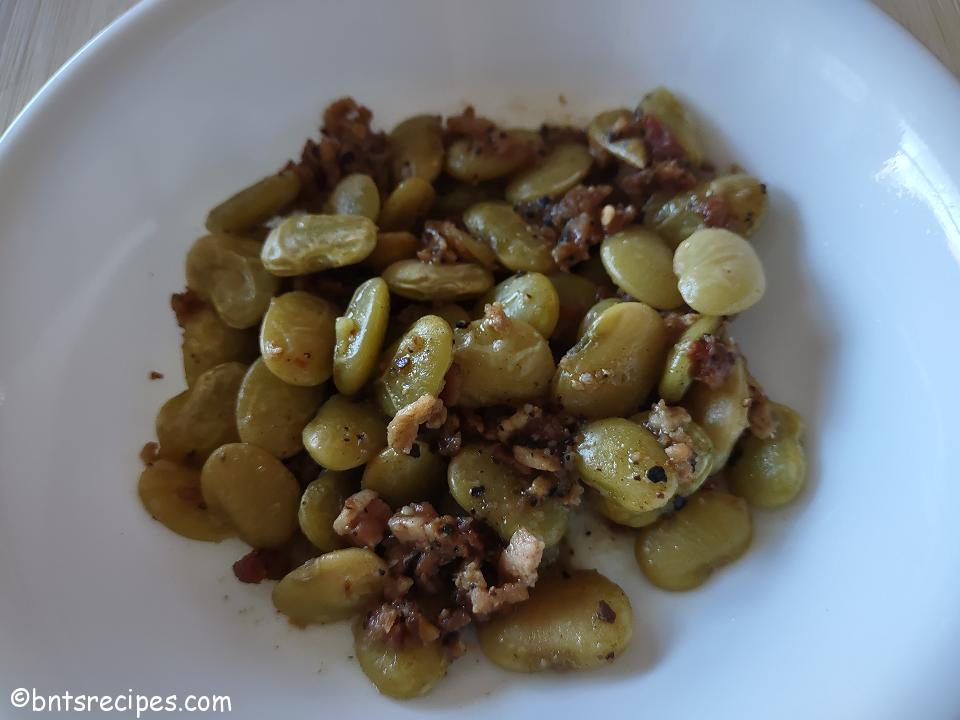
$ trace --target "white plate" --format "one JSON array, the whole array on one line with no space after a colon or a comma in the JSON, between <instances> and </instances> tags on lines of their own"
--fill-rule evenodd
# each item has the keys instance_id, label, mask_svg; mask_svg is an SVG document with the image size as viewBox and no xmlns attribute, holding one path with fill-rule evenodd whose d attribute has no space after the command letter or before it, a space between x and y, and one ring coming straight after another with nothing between
<instances>
[{"instance_id":1,"label":"white plate","mask_svg":"<svg viewBox=\"0 0 960 720\"><path fill-rule=\"evenodd\" d=\"M5 692L21 686L43 692L229 693L236 717L331 717L370 710L399 718L462 711L465 717L580 717L605 711L648 717L776 718L956 718L960 712L956 675L960 654L960 542L955 531L960 482L951 451L959 434L955 310L960 304L959 90L942 68L873 8L845 3L475 1L149 2L122 18L52 80L0 143L0 675ZM484 111L516 122L589 113L630 102L661 82L676 89L700 114L718 161L736 160L769 183L772 211L755 243L768 269L769 295L735 325L756 373L774 396L796 406L808 420L812 483L798 503L783 512L758 513L753 550L698 591L674 596L651 589L622 551L597 560L633 597L639 630L630 652L611 666L590 674L522 676L496 671L475 650L455 664L449 678L427 699L400 705L377 696L352 661L345 627L294 631L271 611L268 586L240 586L229 571L240 544L206 545L180 539L148 519L136 500L137 449L152 436L152 416L163 399L181 389L177 333L167 297L183 285L182 260L210 205L296 154L328 100L349 92L373 107L383 126L423 108L451 112L469 98ZM591 540L599 553L611 544L598 535ZM155 368L166 380L146 381Z\"/></svg>"}]
</instances>

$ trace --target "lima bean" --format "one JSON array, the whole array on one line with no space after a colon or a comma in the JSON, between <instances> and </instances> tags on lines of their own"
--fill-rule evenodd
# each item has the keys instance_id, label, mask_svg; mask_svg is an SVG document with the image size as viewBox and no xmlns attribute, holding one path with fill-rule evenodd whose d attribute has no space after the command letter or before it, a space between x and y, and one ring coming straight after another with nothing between
<instances>
[{"instance_id":1,"label":"lima bean","mask_svg":"<svg viewBox=\"0 0 960 720\"><path fill-rule=\"evenodd\" d=\"M401 180L411 177L418 177L432 184L443 168L444 152L441 118L435 115L418 115L407 119L398 124L390 134L390 143L393 173L394 177Z\"/></svg>"},{"instance_id":2,"label":"lima bean","mask_svg":"<svg viewBox=\"0 0 960 720\"><path fill-rule=\"evenodd\" d=\"M376 245L377 228L369 218L355 215L296 215L284 220L271 231L264 243L260 254L264 267L274 275L283 276L303 275L327 269L359 263L372 253Z\"/></svg>"},{"instance_id":3,"label":"lima bean","mask_svg":"<svg viewBox=\"0 0 960 720\"><path fill-rule=\"evenodd\" d=\"M453 362L454 335L448 323L436 315L427 315L417 320L400 340L385 371L376 384L377 399L383 412L392 417L404 407L426 395L438 397L443 387L445 375Z\"/></svg>"},{"instance_id":4,"label":"lima bean","mask_svg":"<svg viewBox=\"0 0 960 720\"><path fill-rule=\"evenodd\" d=\"M552 352L544 337L524 321L495 316L474 321L466 329L455 331L454 361L459 365L461 373L460 404L466 407L478 407L501 404L513 404L536 399L546 393L555 370Z\"/></svg>"},{"instance_id":5,"label":"lima bean","mask_svg":"<svg viewBox=\"0 0 960 720\"><path fill-rule=\"evenodd\" d=\"M655 116L669 132L683 150L692 165L699 165L703 158L702 147L694 121L688 109L667 89L660 87L647 94L640 103L639 109L642 113Z\"/></svg>"},{"instance_id":6,"label":"lima bean","mask_svg":"<svg viewBox=\"0 0 960 720\"><path fill-rule=\"evenodd\" d=\"M386 421L378 410L365 402L354 402L342 395L334 395L322 405L316 415L303 429L303 445L315 462L327 469L342 471L363 465L386 445Z\"/></svg>"},{"instance_id":7,"label":"lima bean","mask_svg":"<svg viewBox=\"0 0 960 720\"><path fill-rule=\"evenodd\" d=\"M558 294L559 302L559 312L557 325L551 337L564 346L569 346L577 340L578 327L588 311L597 300L597 285L590 280L577 274L558 272L548 276Z\"/></svg>"},{"instance_id":8,"label":"lima bean","mask_svg":"<svg viewBox=\"0 0 960 720\"><path fill-rule=\"evenodd\" d=\"M381 597L386 569L386 563L372 551L365 548L347 548L333 551L309 560L289 573L274 586L272 598L277 610L287 616L291 623L301 626L328 623L350 618L368 605Z\"/></svg>"},{"instance_id":9,"label":"lima bean","mask_svg":"<svg viewBox=\"0 0 960 720\"><path fill-rule=\"evenodd\" d=\"M342 394L351 395L359 391L373 374L386 335L390 311L389 289L381 278L371 278L360 285L354 293L343 316L336 319L336 342L333 354L333 376L336 387Z\"/></svg>"},{"instance_id":10,"label":"lima bean","mask_svg":"<svg viewBox=\"0 0 960 720\"><path fill-rule=\"evenodd\" d=\"M399 232L378 232L376 242L376 246L362 263L378 274L397 261L415 258L420 247L420 243L417 237L410 232L403 231Z\"/></svg>"},{"instance_id":11,"label":"lima bean","mask_svg":"<svg viewBox=\"0 0 960 720\"><path fill-rule=\"evenodd\" d=\"M255 328L241 329L232 328L224 323L214 309L206 305L193 312L183 319L182 354L185 378L188 386L192 386L200 375L207 370L219 364L236 361L245 364L253 361L259 354L257 333Z\"/></svg>"},{"instance_id":12,"label":"lima bean","mask_svg":"<svg viewBox=\"0 0 960 720\"><path fill-rule=\"evenodd\" d=\"M431 691L445 675L449 664L444 648L439 640L423 644L413 637L398 647L391 645L364 630L362 618L358 618L353 625L354 653L363 672L381 694L397 699L408 699L421 696Z\"/></svg>"},{"instance_id":13,"label":"lima bean","mask_svg":"<svg viewBox=\"0 0 960 720\"><path fill-rule=\"evenodd\" d=\"M747 432L740 443L740 454L728 473L729 487L733 493L744 498L752 505L764 508L775 508L786 504L795 498L804 485L806 473L806 459L801 440L803 429L802 419L791 409L781 404L773 404L773 412L779 424L774 436L763 440Z\"/></svg>"},{"instance_id":14,"label":"lima bean","mask_svg":"<svg viewBox=\"0 0 960 720\"><path fill-rule=\"evenodd\" d=\"M336 338L335 334L336 308L326 300L303 291L293 291L274 298L271 302L261 327L260 342L261 351L266 367L280 379L289 384L303 386L314 386L325 382L331 375L333 368L333 350Z\"/></svg>"},{"instance_id":15,"label":"lima bean","mask_svg":"<svg viewBox=\"0 0 960 720\"><path fill-rule=\"evenodd\" d=\"M431 208L436 196L435 190L430 182L419 177L414 176L401 181L387 198L381 210L379 224L381 229L388 232L397 231L409 231L415 228L423 219Z\"/></svg>"},{"instance_id":16,"label":"lima bean","mask_svg":"<svg viewBox=\"0 0 960 720\"><path fill-rule=\"evenodd\" d=\"M269 176L242 190L211 210L207 217L206 226L209 231L215 233L234 233L246 231L277 215L296 199L300 191L301 183L297 175L291 171Z\"/></svg>"},{"instance_id":17,"label":"lima bean","mask_svg":"<svg viewBox=\"0 0 960 720\"><path fill-rule=\"evenodd\" d=\"M433 499L439 496L446 487L447 463L443 457L434 453L426 443L416 443L417 450L409 454L399 453L392 448L386 448L368 462L364 469L361 485L365 489L376 491L382 500L396 510L410 503Z\"/></svg>"},{"instance_id":18,"label":"lima bean","mask_svg":"<svg viewBox=\"0 0 960 720\"><path fill-rule=\"evenodd\" d=\"M546 273L554 271L556 266L551 254L551 245L533 231L521 216L515 212L510 204L503 202L484 202L471 207L464 213L463 220L468 230L492 248L500 262L509 270Z\"/></svg>"},{"instance_id":19,"label":"lima bean","mask_svg":"<svg viewBox=\"0 0 960 720\"><path fill-rule=\"evenodd\" d=\"M526 322L544 337L549 338L556 328L560 312L560 301L558 293L548 277L540 273L532 272L513 276L498 284L479 300L475 307L476 316L482 315L484 306L495 302L500 304L504 312L509 318Z\"/></svg>"},{"instance_id":20,"label":"lima bean","mask_svg":"<svg viewBox=\"0 0 960 720\"><path fill-rule=\"evenodd\" d=\"M160 447L160 457L177 462L201 465L218 446L239 440L235 410L238 391L247 369L242 363L229 362L218 365L202 373L191 387L167 401L158 412L156 419L156 431Z\"/></svg>"},{"instance_id":21,"label":"lima bean","mask_svg":"<svg viewBox=\"0 0 960 720\"><path fill-rule=\"evenodd\" d=\"M657 439L642 425L623 418L612 417L591 422L581 430L574 458L574 464L582 480L609 502L632 515L649 512L666 506L677 492L678 479Z\"/></svg>"},{"instance_id":22,"label":"lima bean","mask_svg":"<svg viewBox=\"0 0 960 720\"><path fill-rule=\"evenodd\" d=\"M201 506L200 473L195 469L161 459L143 469L138 484L138 493L143 506L152 517L177 534L194 540L217 542L233 534L228 525L220 518Z\"/></svg>"},{"instance_id":23,"label":"lima bean","mask_svg":"<svg viewBox=\"0 0 960 720\"><path fill-rule=\"evenodd\" d=\"M493 275L483 267L470 263L437 264L420 262L419 260L401 260L390 265L381 275L393 293L405 298L418 301L453 302L475 298L487 291L494 283Z\"/></svg>"},{"instance_id":24,"label":"lima bean","mask_svg":"<svg viewBox=\"0 0 960 720\"><path fill-rule=\"evenodd\" d=\"M225 324L233 328L244 329L257 324L266 310L271 298L279 288L279 281L265 270L260 258L260 245L257 241L226 235L210 235L198 239L187 254L186 263L187 286L204 299L210 301Z\"/></svg>"},{"instance_id":25,"label":"lima bean","mask_svg":"<svg viewBox=\"0 0 960 720\"><path fill-rule=\"evenodd\" d=\"M665 368L659 383L658 392L660 396L666 403L671 404L679 402L687 392L693 382L694 367L690 354L691 347L706 335L714 334L720 329L723 319L717 316L703 315L686 329L668 353Z\"/></svg>"},{"instance_id":26,"label":"lima bean","mask_svg":"<svg viewBox=\"0 0 960 720\"><path fill-rule=\"evenodd\" d=\"M380 196L379 191L374 181L369 175L357 173L345 177L339 181L332 192L330 200L334 212L339 215L349 215L365 217L376 223L380 212Z\"/></svg>"},{"instance_id":27,"label":"lima bean","mask_svg":"<svg viewBox=\"0 0 960 720\"><path fill-rule=\"evenodd\" d=\"M648 230L633 227L607 237L602 242L600 255L604 268L618 288L640 301L660 310L670 310L684 303L678 287L678 279L673 271L673 252L657 235Z\"/></svg>"},{"instance_id":28,"label":"lima bean","mask_svg":"<svg viewBox=\"0 0 960 720\"><path fill-rule=\"evenodd\" d=\"M244 377L237 395L236 418L239 437L241 441L257 445L279 458L291 457L302 449L302 432L305 425L314 415L325 395L323 387L303 387L287 384L270 371L261 358L251 366Z\"/></svg>"},{"instance_id":29,"label":"lima bean","mask_svg":"<svg viewBox=\"0 0 960 720\"><path fill-rule=\"evenodd\" d=\"M649 154L642 138L632 137L616 139L612 128L618 123L634 121L634 113L624 108L620 108L602 112L593 118L587 128L587 134L592 146L598 148L628 165L638 169L644 169L649 163Z\"/></svg>"},{"instance_id":30,"label":"lima bean","mask_svg":"<svg viewBox=\"0 0 960 720\"><path fill-rule=\"evenodd\" d=\"M519 527L523 527L536 536L548 547L558 544L566 531L568 515L567 509L555 498L547 497L533 507L521 493L530 485L530 479L518 475L505 465L498 463L493 457L494 446L471 444L464 447L451 459L448 469L448 483L450 492L459 505L473 516L486 521L507 543Z\"/></svg>"},{"instance_id":31,"label":"lima bean","mask_svg":"<svg viewBox=\"0 0 960 720\"><path fill-rule=\"evenodd\" d=\"M646 577L655 585L666 590L677 591L688 590L699 586L718 568L739 558L748 549L752 536L752 522L746 501L724 492L704 490L691 497L683 508L642 529L636 540L635 551L638 564Z\"/></svg>"},{"instance_id":32,"label":"lima bean","mask_svg":"<svg viewBox=\"0 0 960 720\"><path fill-rule=\"evenodd\" d=\"M211 512L224 518L234 528L241 539L256 548L278 547L290 539L298 528L297 513L300 496L299 486L295 478L281 462L267 451L249 443L229 443L215 450L206 461L201 472L201 487L204 500Z\"/></svg>"},{"instance_id":33,"label":"lima bean","mask_svg":"<svg viewBox=\"0 0 960 720\"><path fill-rule=\"evenodd\" d=\"M661 369L665 350L665 332L663 320L657 312L643 303L623 302L608 308L592 324L585 335L559 361L552 388L556 399L566 411L592 418L626 415L637 408L651 390Z\"/></svg>"},{"instance_id":34,"label":"lima bean","mask_svg":"<svg viewBox=\"0 0 960 720\"><path fill-rule=\"evenodd\" d=\"M693 419L708 435L714 447L714 469L718 471L725 466L735 444L743 432L749 425L748 415L751 394L748 382L746 368L743 359L738 357L721 386L714 389L703 383L695 382L686 395L683 403Z\"/></svg>"},{"instance_id":35,"label":"lima bean","mask_svg":"<svg viewBox=\"0 0 960 720\"><path fill-rule=\"evenodd\" d=\"M333 523L341 512L345 499L355 492L355 484L350 473L325 470L306 487L301 498L298 513L298 520L301 531L310 543L323 552L329 552L343 547L347 542L333 530Z\"/></svg>"},{"instance_id":36,"label":"lima bean","mask_svg":"<svg viewBox=\"0 0 960 720\"><path fill-rule=\"evenodd\" d=\"M468 138L454 141L447 149L444 168L447 174L458 180L473 184L496 179L509 175L519 170L533 158L539 137L534 138L522 131L508 129L508 143L503 151L482 148Z\"/></svg>"},{"instance_id":37,"label":"lima bean","mask_svg":"<svg viewBox=\"0 0 960 720\"><path fill-rule=\"evenodd\" d=\"M562 195L584 179L592 166L592 156L584 145L577 143L570 143L557 146L536 166L516 176L506 187L505 196L508 201L515 204L536 200L543 197L554 198Z\"/></svg>"},{"instance_id":38,"label":"lima bean","mask_svg":"<svg viewBox=\"0 0 960 720\"><path fill-rule=\"evenodd\" d=\"M678 246L673 259L673 269L679 280L679 291L685 301L696 311L712 315L731 315L744 311L758 302L766 290L766 281L762 265L752 246L740 236L728 230L711 228L696 231Z\"/></svg>"},{"instance_id":39,"label":"lima bean","mask_svg":"<svg viewBox=\"0 0 960 720\"><path fill-rule=\"evenodd\" d=\"M530 599L477 626L478 640L485 655L498 666L515 672L537 672L550 669L567 670L589 669L606 664L625 651L633 634L633 611L628 597L618 585L594 570L574 570L569 572L551 574L541 579L531 591Z\"/></svg>"},{"instance_id":40,"label":"lima bean","mask_svg":"<svg viewBox=\"0 0 960 720\"><path fill-rule=\"evenodd\" d=\"M624 301L619 298L611 297L596 302L587 312L583 317L578 328L577 335L578 340L584 336L590 328L595 320L601 316L607 309Z\"/></svg>"}]
</instances>

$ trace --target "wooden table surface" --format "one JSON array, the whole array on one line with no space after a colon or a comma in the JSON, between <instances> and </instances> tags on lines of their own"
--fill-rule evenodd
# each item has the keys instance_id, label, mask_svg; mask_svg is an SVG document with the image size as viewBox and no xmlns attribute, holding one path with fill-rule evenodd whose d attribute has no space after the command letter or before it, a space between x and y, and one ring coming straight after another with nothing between
<instances>
[{"instance_id":1,"label":"wooden table surface","mask_svg":"<svg viewBox=\"0 0 960 720\"><path fill-rule=\"evenodd\" d=\"M5 130L20 110L56 70L88 40L115 18L135 4L137 0L0 0L0 131ZM872 0L905 27L943 61L956 75L960 76L960 0Z\"/></svg>"}]
</instances>

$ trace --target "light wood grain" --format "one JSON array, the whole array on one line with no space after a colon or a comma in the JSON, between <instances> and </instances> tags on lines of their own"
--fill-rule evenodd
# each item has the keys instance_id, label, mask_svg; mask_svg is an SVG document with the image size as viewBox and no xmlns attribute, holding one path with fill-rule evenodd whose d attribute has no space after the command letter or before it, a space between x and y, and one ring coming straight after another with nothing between
<instances>
[{"instance_id":1,"label":"light wood grain","mask_svg":"<svg viewBox=\"0 0 960 720\"><path fill-rule=\"evenodd\" d=\"M0 0L0 131L4 130L49 77L87 41L123 12L135 4L136 0ZM960 0L872 0L921 41L955 74L960 76Z\"/></svg>"}]
</instances>

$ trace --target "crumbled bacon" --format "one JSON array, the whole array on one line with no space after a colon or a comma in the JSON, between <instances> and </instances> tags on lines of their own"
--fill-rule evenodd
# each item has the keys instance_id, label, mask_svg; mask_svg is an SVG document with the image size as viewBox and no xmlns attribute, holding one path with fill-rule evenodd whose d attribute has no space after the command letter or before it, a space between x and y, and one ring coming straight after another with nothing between
<instances>
[{"instance_id":1,"label":"crumbled bacon","mask_svg":"<svg viewBox=\"0 0 960 720\"><path fill-rule=\"evenodd\" d=\"M525 466L532 469L549 472L558 472L562 467L561 462L551 451L539 448L532 448L515 444L513 447L513 456L516 461Z\"/></svg>"},{"instance_id":2,"label":"crumbled bacon","mask_svg":"<svg viewBox=\"0 0 960 720\"><path fill-rule=\"evenodd\" d=\"M661 398L652 408L645 425L656 437L659 444L663 447L671 467L675 472L681 485L693 480L696 460L692 439L684 429L684 425L692 420L685 408L668 406Z\"/></svg>"},{"instance_id":3,"label":"crumbled bacon","mask_svg":"<svg viewBox=\"0 0 960 720\"><path fill-rule=\"evenodd\" d=\"M171 294L170 302L171 308L175 314L177 323L181 328L185 327L185 324L192 315L205 306L205 302L201 299L199 295L192 290L188 288L184 292Z\"/></svg>"},{"instance_id":4,"label":"crumbled bacon","mask_svg":"<svg viewBox=\"0 0 960 720\"><path fill-rule=\"evenodd\" d=\"M483 618L506 606L524 601L529 598L529 589L525 584L518 582L508 582L498 586L489 586L477 561L470 561L455 577L455 587L464 594L473 614Z\"/></svg>"},{"instance_id":5,"label":"crumbled bacon","mask_svg":"<svg viewBox=\"0 0 960 720\"><path fill-rule=\"evenodd\" d=\"M707 334L692 343L687 351L693 365L693 378L707 385L712 389L716 389L722 386L739 356L736 346L726 341L718 334Z\"/></svg>"},{"instance_id":6,"label":"crumbled bacon","mask_svg":"<svg viewBox=\"0 0 960 720\"><path fill-rule=\"evenodd\" d=\"M615 179L616 186L637 206L643 206L653 195L669 197L694 188L701 179L697 172L686 164L676 160L668 160L653 163L644 169L637 169L625 166L621 167Z\"/></svg>"},{"instance_id":7,"label":"crumbled bacon","mask_svg":"<svg viewBox=\"0 0 960 720\"><path fill-rule=\"evenodd\" d=\"M422 248L416 255L422 262L448 264L460 261L477 263L492 268L490 257L481 257L474 249L478 241L474 240L468 233L449 220L430 220L425 223L421 240Z\"/></svg>"},{"instance_id":8,"label":"crumbled bacon","mask_svg":"<svg viewBox=\"0 0 960 720\"><path fill-rule=\"evenodd\" d=\"M151 465L159 459L160 447L158 443L154 441L150 441L145 443L139 454L141 461L147 466Z\"/></svg>"},{"instance_id":9,"label":"crumbled bacon","mask_svg":"<svg viewBox=\"0 0 960 720\"><path fill-rule=\"evenodd\" d=\"M388 445L399 453L409 454L418 433L420 424L432 429L440 428L446 420L447 416L446 408L441 400L429 394L424 394L419 398L401 409L387 426L387 437Z\"/></svg>"},{"instance_id":10,"label":"crumbled bacon","mask_svg":"<svg viewBox=\"0 0 960 720\"><path fill-rule=\"evenodd\" d=\"M511 320L505 313L501 304L497 302L484 305L484 316L482 322L484 327L489 329L498 334L506 333L511 328Z\"/></svg>"},{"instance_id":11,"label":"crumbled bacon","mask_svg":"<svg viewBox=\"0 0 960 720\"><path fill-rule=\"evenodd\" d=\"M460 430L461 422L459 415L450 413L440 429L437 450L439 454L445 457L453 457L459 452L462 446L462 434Z\"/></svg>"},{"instance_id":12,"label":"crumbled bacon","mask_svg":"<svg viewBox=\"0 0 960 720\"><path fill-rule=\"evenodd\" d=\"M446 122L446 130L449 135L459 137L465 137L477 141L482 141L491 133L497 129L496 123L484 117L476 115L475 107L468 105L460 114L447 117Z\"/></svg>"},{"instance_id":13,"label":"crumbled bacon","mask_svg":"<svg viewBox=\"0 0 960 720\"><path fill-rule=\"evenodd\" d=\"M463 381L461 367L458 363L452 363L444 378L444 383L439 398L447 408L455 407L459 402Z\"/></svg>"},{"instance_id":14,"label":"crumbled bacon","mask_svg":"<svg viewBox=\"0 0 960 720\"><path fill-rule=\"evenodd\" d=\"M601 242L606 235L618 232L635 219L636 211L632 206L614 205L606 202L614 189L608 185L587 186L580 184L571 189L558 201L553 204L537 201L519 206L518 210L530 222L541 223L540 233L547 241L555 243L552 255L561 269L567 269L589 258L589 249Z\"/></svg>"},{"instance_id":15,"label":"crumbled bacon","mask_svg":"<svg viewBox=\"0 0 960 720\"><path fill-rule=\"evenodd\" d=\"M686 160L686 152L673 134L655 115L645 114L639 120L644 141L650 151L653 160Z\"/></svg>"},{"instance_id":16,"label":"crumbled bacon","mask_svg":"<svg viewBox=\"0 0 960 720\"><path fill-rule=\"evenodd\" d=\"M372 548L379 544L384 538L392 512L389 506L372 490L366 489L353 494L345 500L343 508L333 524L333 529L337 534L347 538L356 546Z\"/></svg>"},{"instance_id":17,"label":"crumbled bacon","mask_svg":"<svg viewBox=\"0 0 960 720\"><path fill-rule=\"evenodd\" d=\"M422 644L427 644L438 640L441 635L440 629L425 616L416 604L408 600L397 600L390 602L386 602L366 614L363 622L365 630L372 636L382 640L391 647L400 648L407 639L411 638Z\"/></svg>"},{"instance_id":18,"label":"crumbled bacon","mask_svg":"<svg viewBox=\"0 0 960 720\"><path fill-rule=\"evenodd\" d=\"M335 101L325 109L319 142L310 139L306 141L298 162L290 161L284 169L295 172L301 181L302 186L299 204L303 209L320 211L327 190L331 190L342 177L355 173L369 174L383 191L390 186L389 149L386 134L371 130L372 111L346 96Z\"/></svg>"}]
</instances>

